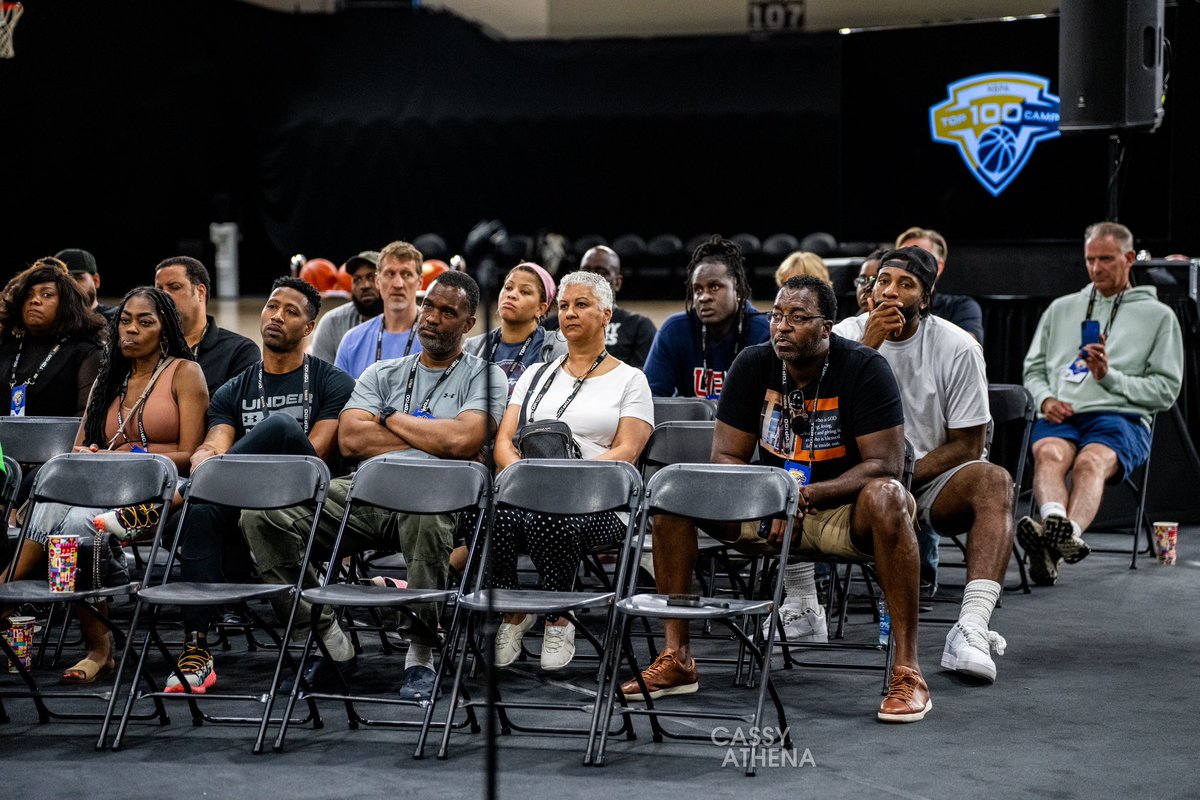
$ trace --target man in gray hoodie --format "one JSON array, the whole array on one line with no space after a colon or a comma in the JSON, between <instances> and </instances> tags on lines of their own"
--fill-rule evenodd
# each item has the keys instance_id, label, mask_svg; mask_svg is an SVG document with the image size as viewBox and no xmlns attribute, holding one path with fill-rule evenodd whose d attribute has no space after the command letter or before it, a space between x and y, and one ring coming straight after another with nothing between
<instances>
[{"instance_id":1,"label":"man in gray hoodie","mask_svg":"<svg viewBox=\"0 0 1200 800\"><path fill-rule=\"evenodd\" d=\"M1105 482L1118 482L1150 456L1150 415L1171 407L1180 392L1183 370L1183 350L1180 326L1173 312L1158 300L1154 286L1132 286L1129 275L1135 259L1133 236L1127 227L1110 221L1090 225L1085 234L1085 257L1090 283L1078 292L1056 299L1042 316L1024 363L1024 383L1040 413L1033 432L1034 492L1041 522L1025 516L1018 522L1017 537L1029 556L1031 575L1039 585L1054 585L1061 561L1076 563L1091 552L1082 535L1096 516ZM1066 485L1067 472L1073 472L1071 490Z\"/></svg>"}]
</instances>

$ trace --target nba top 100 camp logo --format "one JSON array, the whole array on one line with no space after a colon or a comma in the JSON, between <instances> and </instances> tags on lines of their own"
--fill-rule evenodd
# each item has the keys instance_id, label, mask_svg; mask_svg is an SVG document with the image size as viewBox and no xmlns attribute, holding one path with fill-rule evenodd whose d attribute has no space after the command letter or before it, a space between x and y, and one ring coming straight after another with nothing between
<instances>
[{"instance_id":1,"label":"nba top 100 camp logo","mask_svg":"<svg viewBox=\"0 0 1200 800\"><path fill-rule=\"evenodd\" d=\"M930 108L931 133L934 141L956 145L966 165L978 181L994 196L998 196L1024 167L1037 142L1059 136L1060 100L1049 92L1049 80L1043 77L1022 73L986 73L966 78L948 86L948 99Z\"/></svg>"}]
</instances>

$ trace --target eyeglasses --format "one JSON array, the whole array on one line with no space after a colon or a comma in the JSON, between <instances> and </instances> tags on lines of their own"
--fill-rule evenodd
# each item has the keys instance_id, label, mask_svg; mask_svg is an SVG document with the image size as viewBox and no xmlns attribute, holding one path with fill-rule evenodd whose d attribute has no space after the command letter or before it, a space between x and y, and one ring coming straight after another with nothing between
<instances>
[{"instance_id":1,"label":"eyeglasses","mask_svg":"<svg viewBox=\"0 0 1200 800\"><path fill-rule=\"evenodd\" d=\"M806 315L799 312L794 312L786 314L779 312L771 312L768 314L771 324L778 326L786 319L791 327L798 327L811 320L822 320L827 319L823 316L819 315Z\"/></svg>"},{"instance_id":2,"label":"eyeglasses","mask_svg":"<svg viewBox=\"0 0 1200 800\"><path fill-rule=\"evenodd\" d=\"M856 287L863 288L873 286L876 281L876 276L860 276L855 278L853 282Z\"/></svg>"}]
</instances>

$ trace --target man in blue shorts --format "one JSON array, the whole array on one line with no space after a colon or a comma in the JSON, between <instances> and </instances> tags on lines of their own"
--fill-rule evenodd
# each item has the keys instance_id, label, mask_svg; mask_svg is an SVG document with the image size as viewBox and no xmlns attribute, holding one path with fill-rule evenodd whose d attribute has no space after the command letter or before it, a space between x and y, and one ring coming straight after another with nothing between
<instances>
[{"instance_id":1,"label":"man in blue shorts","mask_svg":"<svg viewBox=\"0 0 1200 800\"><path fill-rule=\"evenodd\" d=\"M1056 299L1042 316L1024 363L1024 382L1040 412L1033 431L1034 491L1041 522L1025 516L1018 523L1017 536L1029 557L1031 574L1038 585L1054 585L1061 562L1076 563L1091 552L1082 535L1096 516L1105 482L1117 482L1148 459L1151 442L1149 424L1152 413L1171 408L1180 391L1183 373L1181 328L1173 312L1158 300L1154 286L1132 286L1129 275L1135 258L1132 232L1121 224L1101 221L1085 231L1085 257L1090 283L1078 292ZM1073 472L1071 490L1066 485L1067 472Z\"/></svg>"}]
</instances>

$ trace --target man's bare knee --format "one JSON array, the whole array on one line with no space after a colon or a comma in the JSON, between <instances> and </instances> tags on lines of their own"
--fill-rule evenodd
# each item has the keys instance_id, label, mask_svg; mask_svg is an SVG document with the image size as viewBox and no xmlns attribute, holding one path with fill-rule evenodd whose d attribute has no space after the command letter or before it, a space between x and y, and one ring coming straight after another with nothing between
<instances>
[{"instance_id":1,"label":"man's bare knee","mask_svg":"<svg viewBox=\"0 0 1200 800\"><path fill-rule=\"evenodd\" d=\"M1106 476L1116 465L1116 458L1114 453L1106 448L1089 446L1081 451L1076 458L1074 467L1077 472Z\"/></svg>"},{"instance_id":2,"label":"man's bare knee","mask_svg":"<svg viewBox=\"0 0 1200 800\"><path fill-rule=\"evenodd\" d=\"M972 475L971 490L974 496L973 505L977 508L997 508L1011 511L1014 501L1012 476L1004 469L996 465L983 465L976 475Z\"/></svg>"},{"instance_id":3,"label":"man's bare knee","mask_svg":"<svg viewBox=\"0 0 1200 800\"><path fill-rule=\"evenodd\" d=\"M855 510L863 515L862 522L866 523L876 535L894 536L905 528L904 521L910 516L909 494L898 480L878 478L867 483L861 491Z\"/></svg>"}]
</instances>

